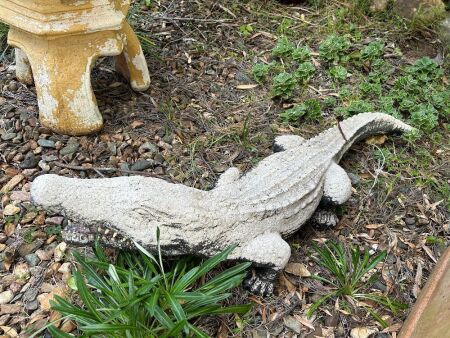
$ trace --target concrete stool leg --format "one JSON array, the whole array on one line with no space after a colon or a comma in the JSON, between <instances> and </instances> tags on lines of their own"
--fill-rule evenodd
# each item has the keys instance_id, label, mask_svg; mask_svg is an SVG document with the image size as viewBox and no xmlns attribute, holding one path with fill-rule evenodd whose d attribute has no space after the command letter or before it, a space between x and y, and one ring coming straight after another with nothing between
<instances>
[{"instance_id":1,"label":"concrete stool leg","mask_svg":"<svg viewBox=\"0 0 450 338\"><path fill-rule=\"evenodd\" d=\"M28 56L34 76L40 111L40 120L43 125L59 133L74 135L84 135L99 131L103 125L103 120L98 108L91 84L90 72L98 56L105 55L117 55L121 53L123 48L122 40L116 32L108 31L82 35L73 35L50 39L43 37L38 37L22 31L11 29L9 36L9 43L24 50Z\"/></svg>"},{"instance_id":2,"label":"concrete stool leg","mask_svg":"<svg viewBox=\"0 0 450 338\"><path fill-rule=\"evenodd\" d=\"M150 77L146 61L139 41L131 26L126 22L124 22L123 27L121 31L124 35L124 48L123 53L116 57L116 67L130 82L133 89L137 91L144 91L148 89L150 85Z\"/></svg>"},{"instance_id":3,"label":"concrete stool leg","mask_svg":"<svg viewBox=\"0 0 450 338\"><path fill-rule=\"evenodd\" d=\"M24 51L19 48L15 48L16 71L16 76L19 81L25 84L30 85L33 83L33 77L31 67L28 58L25 53Z\"/></svg>"}]
</instances>

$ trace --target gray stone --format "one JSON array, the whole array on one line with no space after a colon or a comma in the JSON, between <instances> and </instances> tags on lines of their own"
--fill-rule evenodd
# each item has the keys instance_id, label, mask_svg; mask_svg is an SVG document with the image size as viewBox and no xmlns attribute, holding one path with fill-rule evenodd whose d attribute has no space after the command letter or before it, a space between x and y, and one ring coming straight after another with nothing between
<instances>
[{"instance_id":1,"label":"gray stone","mask_svg":"<svg viewBox=\"0 0 450 338\"><path fill-rule=\"evenodd\" d=\"M123 162L125 163L120 164L120 169L125 170L130 170L130 167L128 163L127 162Z\"/></svg>"},{"instance_id":2,"label":"gray stone","mask_svg":"<svg viewBox=\"0 0 450 338\"><path fill-rule=\"evenodd\" d=\"M48 162L57 161L58 159L59 158L55 155L48 155L44 154L43 156L42 154L42 160L46 162Z\"/></svg>"},{"instance_id":3,"label":"gray stone","mask_svg":"<svg viewBox=\"0 0 450 338\"><path fill-rule=\"evenodd\" d=\"M140 146L138 150L140 154L147 152L153 153L153 154L158 152L158 148L157 146L150 142L146 142Z\"/></svg>"},{"instance_id":4,"label":"gray stone","mask_svg":"<svg viewBox=\"0 0 450 338\"><path fill-rule=\"evenodd\" d=\"M165 158L159 153L157 153L156 155L155 153L154 159L155 163L159 165L163 164L165 162Z\"/></svg>"},{"instance_id":5,"label":"gray stone","mask_svg":"<svg viewBox=\"0 0 450 338\"><path fill-rule=\"evenodd\" d=\"M279 324L275 325L270 329L270 334L273 336L278 337L279 334L283 331L284 327L283 325Z\"/></svg>"},{"instance_id":6,"label":"gray stone","mask_svg":"<svg viewBox=\"0 0 450 338\"><path fill-rule=\"evenodd\" d=\"M25 308L29 311L33 311L38 309L39 304L37 300L36 298L35 300L28 302L25 304Z\"/></svg>"},{"instance_id":7,"label":"gray stone","mask_svg":"<svg viewBox=\"0 0 450 338\"><path fill-rule=\"evenodd\" d=\"M36 266L40 263L40 259L39 258L36 254L32 253L31 254L27 254L24 258L27 263L32 267Z\"/></svg>"},{"instance_id":8,"label":"gray stone","mask_svg":"<svg viewBox=\"0 0 450 338\"><path fill-rule=\"evenodd\" d=\"M270 336L267 330L263 328L257 328L252 331L252 338L269 338Z\"/></svg>"},{"instance_id":9,"label":"gray stone","mask_svg":"<svg viewBox=\"0 0 450 338\"><path fill-rule=\"evenodd\" d=\"M63 231L63 237L66 241L82 245L93 243L99 234L102 244L120 248L134 247L133 240L152 252L156 250L156 231L160 230L160 246L164 255L192 254L210 256L222 251L234 243L236 247L227 258L251 261L259 266L268 268L245 284L254 292L266 294L273 290L272 283L277 274L288 262L291 252L290 248L283 238L295 232L312 217L320 202L339 205L346 202L351 194L351 183L343 168L337 164L345 152L356 141L375 134L413 130L410 126L388 115L379 113L363 113L340 122L340 128L334 127L309 140L298 139L297 143L291 142L290 148L267 157L245 175L240 175L238 168L231 168L221 175L215 188L205 191L151 177L136 176L86 180L49 175L41 175L32 182L31 191L32 201L46 209L66 215L73 222Z\"/></svg>"},{"instance_id":10,"label":"gray stone","mask_svg":"<svg viewBox=\"0 0 450 338\"><path fill-rule=\"evenodd\" d=\"M30 169L35 168L38 164L40 160L40 157L33 154L32 152L28 153L23 161L19 165L20 168L23 169Z\"/></svg>"},{"instance_id":11,"label":"gray stone","mask_svg":"<svg viewBox=\"0 0 450 338\"><path fill-rule=\"evenodd\" d=\"M145 170L151 168L155 166L155 162L151 160L139 160L132 164L130 169L133 171L140 171Z\"/></svg>"},{"instance_id":12,"label":"gray stone","mask_svg":"<svg viewBox=\"0 0 450 338\"><path fill-rule=\"evenodd\" d=\"M12 133L3 133L1 137L2 140L6 141L14 139L17 135L18 134L14 133L10 132Z\"/></svg>"},{"instance_id":13,"label":"gray stone","mask_svg":"<svg viewBox=\"0 0 450 338\"><path fill-rule=\"evenodd\" d=\"M73 138L72 138L68 141L67 145L60 150L60 155L64 156L67 155L74 153L78 150L79 146L79 144L77 140Z\"/></svg>"},{"instance_id":14,"label":"gray stone","mask_svg":"<svg viewBox=\"0 0 450 338\"><path fill-rule=\"evenodd\" d=\"M359 185L361 180L359 176L360 175L355 174L350 172L349 174L348 172L348 175L350 179L353 186L357 186Z\"/></svg>"},{"instance_id":15,"label":"gray stone","mask_svg":"<svg viewBox=\"0 0 450 338\"><path fill-rule=\"evenodd\" d=\"M414 226L416 223L416 221L414 217L406 217L405 220L405 224L409 226Z\"/></svg>"},{"instance_id":16,"label":"gray stone","mask_svg":"<svg viewBox=\"0 0 450 338\"><path fill-rule=\"evenodd\" d=\"M300 334L302 325L298 320L291 316L286 316L288 317L283 318L284 324L286 327L292 331L297 334Z\"/></svg>"},{"instance_id":17,"label":"gray stone","mask_svg":"<svg viewBox=\"0 0 450 338\"><path fill-rule=\"evenodd\" d=\"M55 142L51 140L45 139L39 139L37 143L42 147L45 148L55 148Z\"/></svg>"},{"instance_id":18,"label":"gray stone","mask_svg":"<svg viewBox=\"0 0 450 338\"><path fill-rule=\"evenodd\" d=\"M383 292L385 292L387 289L386 285L379 281L376 281L372 286L373 289L379 290Z\"/></svg>"}]
</instances>

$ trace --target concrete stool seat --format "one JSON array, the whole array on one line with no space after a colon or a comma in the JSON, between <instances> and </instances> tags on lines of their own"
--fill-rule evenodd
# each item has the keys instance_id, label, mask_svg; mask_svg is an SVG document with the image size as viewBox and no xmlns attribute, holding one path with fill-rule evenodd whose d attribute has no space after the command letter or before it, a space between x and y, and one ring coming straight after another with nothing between
<instances>
[{"instance_id":1,"label":"concrete stool seat","mask_svg":"<svg viewBox=\"0 0 450 338\"><path fill-rule=\"evenodd\" d=\"M9 25L8 43L16 48L16 75L19 81L30 85L34 81L37 93L41 124L59 133L73 135L83 135L96 132L102 128L103 122L91 85L90 72L99 56L116 56L116 66L130 82L133 89L140 91L149 88L150 79L146 62L138 39L130 26L126 21L130 0L0 0L0 19Z\"/></svg>"}]
</instances>

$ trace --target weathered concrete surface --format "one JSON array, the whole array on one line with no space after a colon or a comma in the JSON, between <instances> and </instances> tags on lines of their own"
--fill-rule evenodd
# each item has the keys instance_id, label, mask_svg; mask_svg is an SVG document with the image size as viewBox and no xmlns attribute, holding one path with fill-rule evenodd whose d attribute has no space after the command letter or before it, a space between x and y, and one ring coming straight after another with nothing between
<instances>
[{"instance_id":1,"label":"weathered concrete surface","mask_svg":"<svg viewBox=\"0 0 450 338\"><path fill-rule=\"evenodd\" d=\"M447 248L445 252L436 265L433 272L424 288L421 292L410 314L404 324L400 333L400 338L439 338L450 337L450 248Z\"/></svg>"},{"instance_id":2,"label":"weathered concrete surface","mask_svg":"<svg viewBox=\"0 0 450 338\"><path fill-rule=\"evenodd\" d=\"M102 117L99 111L91 85L90 72L99 56L117 56L119 68L130 81L134 90L146 90L151 83L146 62L138 39L125 19L129 6L129 0L33 0L22 2L11 0L0 0L0 18L11 26L8 37L8 43L16 48L16 67L18 80L28 83L35 82L42 125L60 133L72 135L82 135L92 133L101 129L103 125Z\"/></svg>"},{"instance_id":3,"label":"weathered concrete surface","mask_svg":"<svg viewBox=\"0 0 450 338\"><path fill-rule=\"evenodd\" d=\"M280 137L278 147L285 150L274 154L261 161L256 167L244 175L240 175L236 168L231 168L221 176L217 187L207 192L155 178L143 177L122 177L107 179L86 180L47 175L36 178L32 184L31 191L32 200L47 209L65 213L74 223L63 233L66 240L82 244L92 243L97 235L104 244L119 247L126 247L128 238L151 250L156 250L156 232L159 227L161 234L160 243L163 252L169 255L192 254L211 256L221 251L231 244L238 245L229 258L253 261L258 265L278 270L284 267L290 256L290 246L281 238L296 232L313 214L321 201L329 205L343 204L351 195L351 183L345 172L338 164L343 154L354 142L373 134L412 130L409 126L390 116L379 113L366 113L357 115L342 122L339 127L334 127L309 140Z\"/></svg>"}]
</instances>

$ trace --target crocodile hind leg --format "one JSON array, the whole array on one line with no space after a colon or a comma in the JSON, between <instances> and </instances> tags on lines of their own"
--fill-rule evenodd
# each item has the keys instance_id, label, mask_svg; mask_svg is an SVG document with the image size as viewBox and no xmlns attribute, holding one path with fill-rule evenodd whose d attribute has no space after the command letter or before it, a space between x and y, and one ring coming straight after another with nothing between
<instances>
[{"instance_id":1,"label":"crocodile hind leg","mask_svg":"<svg viewBox=\"0 0 450 338\"><path fill-rule=\"evenodd\" d=\"M245 246L237 250L233 258L250 261L254 263L257 268L255 269L256 273L249 276L244 282L244 287L251 292L263 296L269 295L273 293L274 286L274 282L278 272L287 264L291 254L291 249L287 242L282 239L279 233L265 233L254 238Z\"/></svg>"},{"instance_id":2,"label":"crocodile hind leg","mask_svg":"<svg viewBox=\"0 0 450 338\"><path fill-rule=\"evenodd\" d=\"M326 174L324 188L324 193L318 208L311 218L311 221L314 226L319 229L328 229L333 228L338 224L339 220L335 212L335 207L343 204L351 197L351 182L347 174L343 168L336 163L332 163Z\"/></svg>"}]
</instances>

